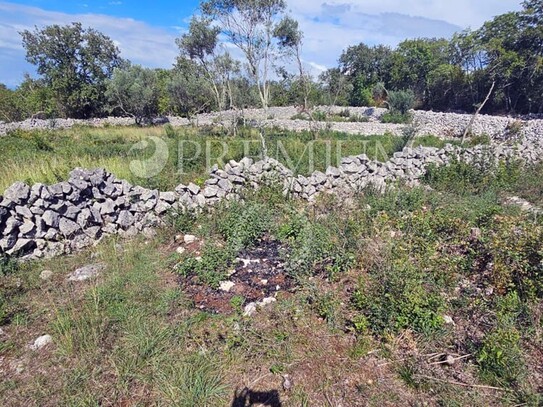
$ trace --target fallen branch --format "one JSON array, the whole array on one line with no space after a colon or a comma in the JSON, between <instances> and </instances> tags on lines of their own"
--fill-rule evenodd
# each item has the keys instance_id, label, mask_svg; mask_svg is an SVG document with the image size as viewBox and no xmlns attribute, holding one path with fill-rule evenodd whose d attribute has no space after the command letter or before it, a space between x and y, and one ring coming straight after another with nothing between
<instances>
[{"instance_id":1,"label":"fallen branch","mask_svg":"<svg viewBox=\"0 0 543 407\"><path fill-rule=\"evenodd\" d=\"M450 381L424 375L418 375L418 374L414 376L418 378L430 380L442 383L465 387L469 387L483 389L495 390L505 392L510 392L510 390L498 387L484 385L468 384L454 381Z\"/></svg>"}]
</instances>

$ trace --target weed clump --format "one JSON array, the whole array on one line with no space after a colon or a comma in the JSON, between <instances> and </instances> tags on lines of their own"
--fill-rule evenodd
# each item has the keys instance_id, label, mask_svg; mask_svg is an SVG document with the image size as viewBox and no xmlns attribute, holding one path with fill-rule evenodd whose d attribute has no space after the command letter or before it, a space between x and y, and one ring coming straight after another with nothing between
<instances>
[{"instance_id":1,"label":"weed clump","mask_svg":"<svg viewBox=\"0 0 543 407\"><path fill-rule=\"evenodd\" d=\"M522 351L520 346L521 334L516 325L516 321L519 315L522 305L520 299L516 293L510 293L509 295L498 299L497 304L496 326L485 336L480 347L477 352L477 360L482 379L492 384L509 387L516 384L522 375L526 373L525 368Z\"/></svg>"},{"instance_id":2,"label":"weed clump","mask_svg":"<svg viewBox=\"0 0 543 407\"><path fill-rule=\"evenodd\" d=\"M361 280L358 288L353 297L354 306L363 313L356 318L355 325L360 332L369 329L376 334L391 333L397 333L405 329L411 329L419 333L430 334L440 329L443 323L442 313L444 309L444 301L424 273L416 269L413 265L403 261L396 261L385 267L372 270L366 279Z\"/></svg>"},{"instance_id":3,"label":"weed clump","mask_svg":"<svg viewBox=\"0 0 543 407\"><path fill-rule=\"evenodd\" d=\"M186 258L177 267L178 272L185 277L196 276L200 283L217 288L220 282L226 279L228 269L236 257L239 251L254 244L271 229L271 212L261 204L253 202L246 203L235 203L222 209L221 216L217 216L216 228L223 241L208 242L202 252L201 258Z\"/></svg>"}]
</instances>

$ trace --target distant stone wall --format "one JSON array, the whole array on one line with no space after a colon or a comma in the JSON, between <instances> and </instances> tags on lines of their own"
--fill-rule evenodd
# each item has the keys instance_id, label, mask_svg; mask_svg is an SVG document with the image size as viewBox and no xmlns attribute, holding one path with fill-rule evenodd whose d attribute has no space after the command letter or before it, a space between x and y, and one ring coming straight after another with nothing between
<instances>
[{"instance_id":1,"label":"distant stone wall","mask_svg":"<svg viewBox=\"0 0 543 407\"><path fill-rule=\"evenodd\" d=\"M256 162L246 157L239 162L231 161L222 169L214 167L203 188L192 183L178 186L175 191L161 192L132 185L103 170L90 170L76 169L70 173L69 181L48 186L41 184L30 186L20 182L13 184L0 199L0 253L29 259L55 256L75 251L94 244L105 236L116 234L128 237L141 233L152 234L154 228L160 225L164 216L171 211L197 211L213 205L222 200L237 200L243 190L274 184L281 186L285 195L313 202L319 194L326 193L341 195L349 195L370 186L383 191L388 184L401 180L414 184L425 175L428 164L445 165L455 159L471 162L483 158L494 160L517 158L529 163L538 162L543 152L543 142L525 142L516 146L494 145L465 149L448 145L442 149L424 147L406 148L385 163L370 160L364 155L343 158L339 167L329 167L325 173L316 171L309 176L294 176L291 171L274 159L269 158Z\"/></svg>"},{"instance_id":2,"label":"distant stone wall","mask_svg":"<svg viewBox=\"0 0 543 407\"><path fill-rule=\"evenodd\" d=\"M291 120L301 111L294 107L272 107L266 111L262 109L254 109L234 110L197 115L192 122L185 118L173 117L160 118L155 120L156 125L168 122L175 127L193 124L199 126L217 125L230 126L239 119L246 119L249 125L256 121L260 125L269 128L278 128L295 131L314 130L330 130L361 135L381 135L387 133L395 135L402 135L406 126L401 124L385 124L380 122L380 118L388 110L380 108L323 106L314 109L338 114L347 108L352 115L359 115L367 118L369 122L319 122L304 120ZM534 116L519 118L479 115L473 126L472 131L473 135L487 135L492 138L503 139L512 136L522 136L528 139L537 139L543 136L543 120L534 118ZM442 113L423 111L413 111L414 118L413 123L418 135L432 134L444 138L453 138L461 136L473 116L468 114ZM38 129L62 129L80 125L99 127L107 125L123 126L134 125L134 118L109 118L85 120L63 119L45 120L31 119L15 123L0 123L0 136L17 129L29 130ZM510 134L509 128L513 123L521 128L519 134Z\"/></svg>"}]
</instances>

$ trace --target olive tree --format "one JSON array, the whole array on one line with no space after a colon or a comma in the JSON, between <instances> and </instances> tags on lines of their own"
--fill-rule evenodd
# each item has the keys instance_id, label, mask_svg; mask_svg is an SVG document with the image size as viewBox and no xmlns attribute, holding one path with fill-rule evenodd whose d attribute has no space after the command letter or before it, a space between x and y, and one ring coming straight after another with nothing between
<instances>
[{"instance_id":1,"label":"olive tree","mask_svg":"<svg viewBox=\"0 0 543 407\"><path fill-rule=\"evenodd\" d=\"M75 23L65 26L51 25L41 29L36 27L34 31L25 30L21 32L23 46L26 50L26 57L27 61L37 66L37 73L42 75L47 85L53 91L58 107L59 113L68 117L82 118L100 114L105 101L104 96L106 80L111 77L114 68L123 65L119 50L110 38L93 29L84 29L80 23Z\"/></svg>"},{"instance_id":2,"label":"olive tree","mask_svg":"<svg viewBox=\"0 0 543 407\"><path fill-rule=\"evenodd\" d=\"M212 91L219 111L225 110L227 102L227 96L229 96L230 105L233 105L232 99L231 82L233 75L239 71L239 63L232 58L228 52L222 51L219 45L218 36L220 32L219 28L211 25L212 21L208 18L203 18L193 17L190 24L188 33L184 34L181 38L175 40L181 52L181 58L187 58L199 64Z\"/></svg>"},{"instance_id":3,"label":"olive tree","mask_svg":"<svg viewBox=\"0 0 543 407\"><path fill-rule=\"evenodd\" d=\"M124 114L134 117L138 125L151 118L158 113L159 89L157 82L157 74L154 70L137 65L133 65L124 69L116 68L111 79L107 82L107 86L105 94L113 110L119 110Z\"/></svg>"},{"instance_id":4,"label":"olive tree","mask_svg":"<svg viewBox=\"0 0 543 407\"><path fill-rule=\"evenodd\" d=\"M212 93L207 83L204 79L204 75L202 71L202 67L188 59L179 59L171 74L171 76L167 84L167 90L171 104L172 111L177 114L181 114L190 118L194 115L198 113L210 110L211 105L210 101L213 97Z\"/></svg>"},{"instance_id":5,"label":"olive tree","mask_svg":"<svg viewBox=\"0 0 543 407\"><path fill-rule=\"evenodd\" d=\"M223 35L243 53L247 62L249 75L257 86L262 107L268 109L270 96L270 84L269 80L275 44L274 39L274 31L276 22L287 7L284 0L207 0L202 3L201 8L204 16L218 23Z\"/></svg>"}]
</instances>

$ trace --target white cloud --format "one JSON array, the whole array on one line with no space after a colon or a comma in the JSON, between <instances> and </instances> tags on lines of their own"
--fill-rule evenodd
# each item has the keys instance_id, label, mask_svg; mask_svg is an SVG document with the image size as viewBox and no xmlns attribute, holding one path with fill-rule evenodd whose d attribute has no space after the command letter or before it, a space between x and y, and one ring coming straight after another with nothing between
<instances>
[{"instance_id":1,"label":"white cloud","mask_svg":"<svg viewBox=\"0 0 543 407\"><path fill-rule=\"evenodd\" d=\"M12 3L0 2L0 57L2 61L0 65L0 83L5 83L10 86L14 86L22 80L23 72L34 72L33 67L25 62L25 55L18 32L27 29L31 29L35 26L39 27L52 24L67 24L77 21L82 23L86 27L92 27L111 37L120 48L122 56L136 63L151 67L169 67L174 63L177 52L175 41L176 34L161 28L153 27L143 22L128 18L120 18L99 14L69 14L44 10L39 8L20 5Z\"/></svg>"},{"instance_id":2,"label":"white cloud","mask_svg":"<svg viewBox=\"0 0 543 407\"><path fill-rule=\"evenodd\" d=\"M288 0L288 4L293 13L305 15L319 14L324 11L333 14L348 14L355 15L361 13L373 15L378 15L382 13L397 13L412 16L424 17L430 19L444 21L457 26L476 28L485 21L497 15L510 11L520 9L521 0L439 0L307 0Z\"/></svg>"},{"instance_id":3,"label":"white cloud","mask_svg":"<svg viewBox=\"0 0 543 407\"><path fill-rule=\"evenodd\" d=\"M495 15L520 8L520 0L315 0L287 0L290 13L299 21L305 37L304 60L312 73L317 74L327 67L334 66L345 47L359 43L397 45L402 39L420 37L448 37L458 30L469 27L476 28ZM99 14L70 14L48 11L38 8L0 1L0 81L12 86L21 81L24 71L33 72L33 67L26 63L18 31L51 24L65 24L80 20L84 25L98 29L111 37L121 49L122 56L140 64L151 67L170 67L177 54L174 38L185 30L181 27L160 28L129 18L120 18ZM241 57L240 53L225 44L234 55ZM190 16L186 16L182 23L188 23ZM122 2L111 0L110 5Z\"/></svg>"},{"instance_id":4,"label":"white cloud","mask_svg":"<svg viewBox=\"0 0 543 407\"><path fill-rule=\"evenodd\" d=\"M450 37L453 33L468 27L478 28L482 23L496 15L520 8L520 0L480 0L476 2L471 0L311 0L288 0L289 11L299 22L305 37L304 58L314 64L325 65L329 67L335 65L340 54L346 47L363 42L369 44L383 44L394 46L406 38L429 37Z\"/></svg>"}]
</instances>

